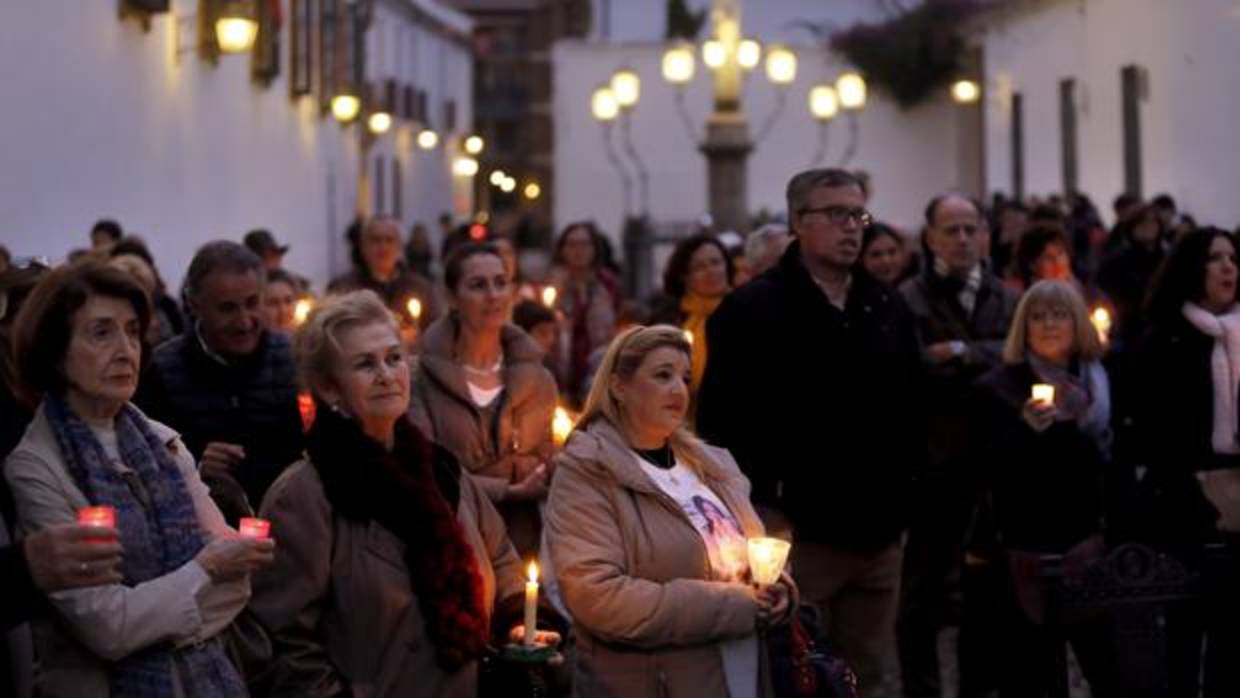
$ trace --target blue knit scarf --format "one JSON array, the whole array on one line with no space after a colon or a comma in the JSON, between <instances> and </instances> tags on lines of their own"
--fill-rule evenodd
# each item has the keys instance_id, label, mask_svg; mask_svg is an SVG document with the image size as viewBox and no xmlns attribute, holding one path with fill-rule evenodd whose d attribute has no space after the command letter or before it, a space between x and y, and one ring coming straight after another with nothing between
<instances>
[{"instance_id":1,"label":"blue knit scarf","mask_svg":"<svg viewBox=\"0 0 1240 698\"><path fill-rule=\"evenodd\" d=\"M92 505L107 505L115 508L117 529L124 551L122 570L124 584L131 587L174 571L195 557L205 543L186 484L167 446L153 432L144 418L132 405L126 404L115 420L119 454L123 463L135 474L142 487L131 488L112 465L94 433L68 406L62 397L48 395L43 406L63 456L67 471ZM174 694L174 683L178 678L185 698L230 698L247 696L244 683L225 653L221 642L217 638L198 645L177 649L166 642L144 648L109 665L110 695L127 698L171 698ZM136 490L145 490L141 498Z\"/></svg>"}]
</instances>

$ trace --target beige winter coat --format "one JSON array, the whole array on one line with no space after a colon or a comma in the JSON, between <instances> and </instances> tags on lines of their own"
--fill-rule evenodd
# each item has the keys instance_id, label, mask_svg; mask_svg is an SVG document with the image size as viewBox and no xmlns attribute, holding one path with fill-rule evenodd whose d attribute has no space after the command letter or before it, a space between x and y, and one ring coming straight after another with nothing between
<instances>
[{"instance_id":1,"label":"beige winter coat","mask_svg":"<svg viewBox=\"0 0 1240 698\"><path fill-rule=\"evenodd\" d=\"M718 642L753 634L758 606L751 591L739 584L711 581L711 564L701 536L676 503L645 474L620 434L604 420L598 419L583 432L575 432L557 461L557 469L546 508L546 551L554 565L563 599L574 620L578 655L573 687L576 695L597 698L728 698ZM762 526L749 501L749 483L726 450L708 448L713 461L705 474L705 483L728 506L747 536L762 536Z\"/></svg>"},{"instance_id":2,"label":"beige winter coat","mask_svg":"<svg viewBox=\"0 0 1240 698\"><path fill-rule=\"evenodd\" d=\"M255 577L255 592L250 608L272 635L276 653L271 698L322 698L349 695L355 698L402 698L413 695L440 698L477 698L477 663L450 674L439 668L405 561L405 543L377 522L361 523L334 516L316 469L304 460L283 473L264 498L262 516L270 520L279 542L274 563ZM497 512L468 477L462 477L457 517L474 552L483 578L486 608L523 590L520 565Z\"/></svg>"},{"instance_id":3,"label":"beige winter coat","mask_svg":"<svg viewBox=\"0 0 1240 698\"><path fill-rule=\"evenodd\" d=\"M504 389L491 409L481 409L471 400L463 368L454 356L457 332L456 321L450 315L436 322L425 332L411 391L410 419L429 438L454 453L462 467L471 475L503 515L510 537L522 555L535 551L539 539L540 523L536 502L505 502L507 485L523 478L538 462L546 462L551 454L551 422L557 399L556 381L542 363L541 351L529 336L514 324L503 327L501 341L504 358L503 377ZM515 453L529 458L513 458Z\"/></svg>"},{"instance_id":4,"label":"beige winter coat","mask_svg":"<svg viewBox=\"0 0 1240 698\"><path fill-rule=\"evenodd\" d=\"M40 661L35 693L48 698L105 698L111 694L108 687L108 663L164 641L180 647L210 639L224 631L245 606L250 594L249 576L227 582L212 582L198 562L191 560L172 572L132 587L112 584L49 594L58 622L37 622L33 628ZM5 475L15 499L20 536L48 527L76 522L76 510L90 505L67 471L59 445L44 410L40 407L21 441L5 462ZM176 432L157 421L147 419L150 429L168 447L183 477L206 540L233 534L199 477L194 460Z\"/></svg>"}]
</instances>

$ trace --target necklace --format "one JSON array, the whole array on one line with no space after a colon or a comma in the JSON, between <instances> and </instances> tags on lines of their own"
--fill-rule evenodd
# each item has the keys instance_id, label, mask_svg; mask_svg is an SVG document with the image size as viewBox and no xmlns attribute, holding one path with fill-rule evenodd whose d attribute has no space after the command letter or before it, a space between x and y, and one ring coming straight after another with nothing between
<instances>
[{"instance_id":1,"label":"necklace","mask_svg":"<svg viewBox=\"0 0 1240 698\"><path fill-rule=\"evenodd\" d=\"M497 373L502 369L504 357L502 351L497 357L495 362L491 366L483 368L476 368L463 362L461 364L465 372L475 375L488 376Z\"/></svg>"}]
</instances>

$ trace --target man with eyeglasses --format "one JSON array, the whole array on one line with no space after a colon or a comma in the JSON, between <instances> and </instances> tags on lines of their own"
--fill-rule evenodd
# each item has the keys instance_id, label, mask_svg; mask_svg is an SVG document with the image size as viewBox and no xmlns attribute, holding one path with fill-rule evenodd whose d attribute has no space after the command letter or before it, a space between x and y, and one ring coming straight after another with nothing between
<instances>
[{"instance_id":1,"label":"man with eyeglasses","mask_svg":"<svg viewBox=\"0 0 1240 698\"><path fill-rule=\"evenodd\" d=\"M987 234L980 205L962 193L950 192L933 197L925 211L925 241L930 254L922 274L907 281L898 289L916 319L926 395L933 408L924 411L927 454L914 472L912 517L906 550L900 618L897 633L905 698L939 697L941 688L937 638L942 627L958 614L952 602L959 597L965 539L979 498L968 461L972 446L970 396L973 381L998 363L1018 297L982 263L982 243ZM961 633L961 696L981 695L979 668L968 661L971 628ZM983 557L974 560L981 572Z\"/></svg>"},{"instance_id":2,"label":"man with eyeglasses","mask_svg":"<svg viewBox=\"0 0 1240 698\"><path fill-rule=\"evenodd\" d=\"M882 688L885 657L892 654L901 564L908 467L918 459L921 440L914 432L918 356L911 315L901 299L858 270L862 230L870 220L861 185L854 175L838 169L817 169L794 175L786 190L793 241L775 267L728 295L708 323L707 334L711 350L701 391L697 428L709 442L729 448L753 484L753 496L774 535L793 534L793 570L803 600L819 606L828 631L859 675L862 695L873 695Z\"/></svg>"}]
</instances>

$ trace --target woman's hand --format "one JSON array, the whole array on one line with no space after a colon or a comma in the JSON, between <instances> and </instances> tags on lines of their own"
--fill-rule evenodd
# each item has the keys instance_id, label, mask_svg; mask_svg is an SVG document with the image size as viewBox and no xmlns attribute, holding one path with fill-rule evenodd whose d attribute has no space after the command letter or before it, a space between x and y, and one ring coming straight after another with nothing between
<instances>
[{"instance_id":1,"label":"woman's hand","mask_svg":"<svg viewBox=\"0 0 1240 698\"><path fill-rule=\"evenodd\" d=\"M274 557L275 540L232 536L227 536L214 539L202 549L195 559L215 582L225 581L239 578L261 567L271 563Z\"/></svg>"},{"instance_id":2,"label":"woman's hand","mask_svg":"<svg viewBox=\"0 0 1240 698\"><path fill-rule=\"evenodd\" d=\"M116 529L66 524L43 529L28 536L21 542L33 582L38 589L45 593L68 589L119 583L123 580L119 569L122 557L122 548L118 540Z\"/></svg>"},{"instance_id":3,"label":"woman's hand","mask_svg":"<svg viewBox=\"0 0 1240 698\"><path fill-rule=\"evenodd\" d=\"M556 631L542 630L535 630L534 647L547 647L558 648L563 640ZM513 627L509 634L509 643L518 644L523 644L525 627L522 623ZM547 662L548 665L555 666L563 664L564 658L562 654L557 651Z\"/></svg>"},{"instance_id":4,"label":"woman's hand","mask_svg":"<svg viewBox=\"0 0 1240 698\"><path fill-rule=\"evenodd\" d=\"M509 485L506 492L506 499L520 501L537 500L544 499L548 492L548 483L547 468L545 464L540 464L519 481Z\"/></svg>"},{"instance_id":5,"label":"woman's hand","mask_svg":"<svg viewBox=\"0 0 1240 698\"><path fill-rule=\"evenodd\" d=\"M1037 433L1042 433L1053 425L1056 411L1055 405L1030 398L1025 404L1021 414L1024 421Z\"/></svg>"},{"instance_id":6,"label":"woman's hand","mask_svg":"<svg viewBox=\"0 0 1240 698\"><path fill-rule=\"evenodd\" d=\"M757 628L760 630L779 625L787 621L794 607L791 590L782 579L775 583L758 591L756 596L759 606L756 622Z\"/></svg>"}]
</instances>

